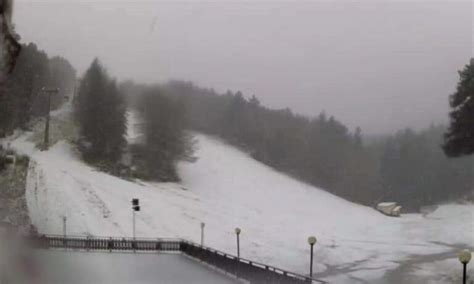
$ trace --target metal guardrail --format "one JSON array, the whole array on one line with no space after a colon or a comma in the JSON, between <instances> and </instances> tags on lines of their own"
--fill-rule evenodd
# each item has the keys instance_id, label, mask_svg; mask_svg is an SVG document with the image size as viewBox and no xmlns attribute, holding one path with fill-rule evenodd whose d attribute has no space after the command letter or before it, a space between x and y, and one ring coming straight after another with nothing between
<instances>
[{"instance_id":1,"label":"metal guardrail","mask_svg":"<svg viewBox=\"0 0 474 284\"><path fill-rule=\"evenodd\" d=\"M222 270L244 279L252 283L306 283L327 283L327 282L292 272L272 266L249 260L244 258L240 258L236 256L191 242L182 239L181 250L184 254L191 256Z\"/></svg>"},{"instance_id":2,"label":"metal guardrail","mask_svg":"<svg viewBox=\"0 0 474 284\"><path fill-rule=\"evenodd\" d=\"M43 235L35 237L29 237L28 239L33 246L37 248L63 248L89 250L128 251L126 250L143 251L180 251L180 245L183 240L177 239L138 239L111 237L91 237L71 236L66 237L55 235Z\"/></svg>"},{"instance_id":3,"label":"metal guardrail","mask_svg":"<svg viewBox=\"0 0 474 284\"><path fill-rule=\"evenodd\" d=\"M178 252L192 257L221 270L252 283L279 283L283 284L302 283L326 283L326 282L288 271L268 265L242 258L191 242L180 239L140 239L109 237L67 236L67 237L56 235L39 235L41 236L29 237L28 240L34 248L61 248L87 250L118 251L144 251L167 252Z\"/></svg>"}]
</instances>

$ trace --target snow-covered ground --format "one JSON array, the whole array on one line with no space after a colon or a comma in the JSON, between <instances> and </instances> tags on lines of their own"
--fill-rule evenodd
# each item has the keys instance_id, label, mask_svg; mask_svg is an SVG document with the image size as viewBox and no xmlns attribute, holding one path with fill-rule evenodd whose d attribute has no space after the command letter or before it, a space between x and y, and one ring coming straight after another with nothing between
<instances>
[{"instance_id":1,"label":"snow-covered ground","mask_svg":"<svg viewBox=\"0 0 474 284\"><path fill-rule=\"evenodd\" d=\"M399 218L386 217L372 209L346 201L324 191L291 178L256 161L241 151L209 136L197 134L197 161L193 163L182 162L179 166L179 172L182 178L182 184L166 183L130 182L98 171L83 163L71 145L62 140L45 152L36 150L26 134L15 139L10 145L17 150L31 156L27 187L27 201L32 221L42 233L62 233L62 216L67 216L67 234L115 236L130 236L132 232L131 198L140 198L142 211L137 214L137 237L178 237L200 242L200 222L205 222L205 245L232 253L236 250L234 228L241 227L241 256L304 274L308 273L309 247L306 240L309 235L315 235L318 241L315 247L315 271L317 276L339 283L379 282L387 271L396 270L399 265L414 255L433 255L453 251L459 247L474 247L474 206L454 204L440 206L437 210L425 216L418 214L406 214Z\"/></svg>"},{"instance_id":2,"label":"snow-covered ground","mask_svg":"<svg viewBox=\"0 0 474 284\"><path fill-rule=\"evenodd\" d=\"M431 262L429 263L425 263L417 266L413 274L424 279L424 283L428 284L441 283L462 283L462 275L461 273L462 267L459 262L459 261L456 257L438 261ZM474 270L472 264L468 266L467 273L470 277L470 279L474 278Z\"/></svg>"}]
</instances>

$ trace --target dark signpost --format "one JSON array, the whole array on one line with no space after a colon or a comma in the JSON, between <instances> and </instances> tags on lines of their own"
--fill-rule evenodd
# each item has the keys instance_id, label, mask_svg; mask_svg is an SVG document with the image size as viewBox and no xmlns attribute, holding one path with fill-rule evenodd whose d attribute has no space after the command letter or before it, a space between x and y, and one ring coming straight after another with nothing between
<instances>
[{"instance_id":1,"label":"dark signpost","mask_svg":"<svg viewBox=\"0 0 474 284\"><path fill-rule=\"evenodd\" d=\"M133 239L134 241L136 237L135 232L135 213L138 211L140 211L139 199L138 198L134 198L132 199L132 203L133 221Z\"/></svg>"}]
</instances>

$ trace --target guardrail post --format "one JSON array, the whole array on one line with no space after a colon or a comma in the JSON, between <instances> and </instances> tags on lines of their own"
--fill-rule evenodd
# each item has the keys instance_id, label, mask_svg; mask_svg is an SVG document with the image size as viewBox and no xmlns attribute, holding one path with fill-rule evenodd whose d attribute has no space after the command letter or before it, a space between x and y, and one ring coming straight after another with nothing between
<instances>
[{"instance_id":1,"label":"guardrail post","mask_svg":"<svg viewBox=\"0 0 474 284\"><path fill-rule=\"evenodd\" d=\"M112 238L111 236L108 243L109 252L112 252L113 247L113 243Z\"/></svg>"}]
</instances>

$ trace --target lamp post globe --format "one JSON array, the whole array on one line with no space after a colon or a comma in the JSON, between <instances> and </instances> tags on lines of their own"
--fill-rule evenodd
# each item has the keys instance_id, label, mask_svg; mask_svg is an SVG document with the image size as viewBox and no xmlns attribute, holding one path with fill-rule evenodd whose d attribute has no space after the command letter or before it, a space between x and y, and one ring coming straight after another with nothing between
<instances>
[{"instance_id":1,"label":"lamp post globe","mask_svg":"<svg viewBox=\"0 0 474 284\"><path fill-rule=\"evenodd\" d=\"M463 267L463 282L461 283L466 284L467 282L467 265L471 259L471 252L467 250L464 250L460 252L458 256L459 261L462 263Z\"/></svg>"},{"instance_id":2,"label":"lamp post globe","mask_svg":"<svg viewBox=\"0 0 474 284\"><path fill-rule=\"evenodd\" d=\"M235 227L235 232L238 236L240 234L241 230L241 229L237 227L236 229Z\"/></svg>"},{"instance_id":3,"label":"lamp post globe","mask_svg":"<svg viewBox=\"0 0 474 284\"><path fill-rule=\"evenodd\" d=\"M317 242L317 241L316 237L312 236L308 237L308 244L313 245Z\"/></svg>"},{"instance_id":4,"label":"lamp post globe","mask_svg":"<svg viewBox=\"0 0 474 284\"><path fill-rule=\"evenodd\" d=\"M470 262L472 256L470 251L466 250L462 250L459 254L458 257L459 261L463 264L466 264Z\"/></svg>"}]
</instances>

